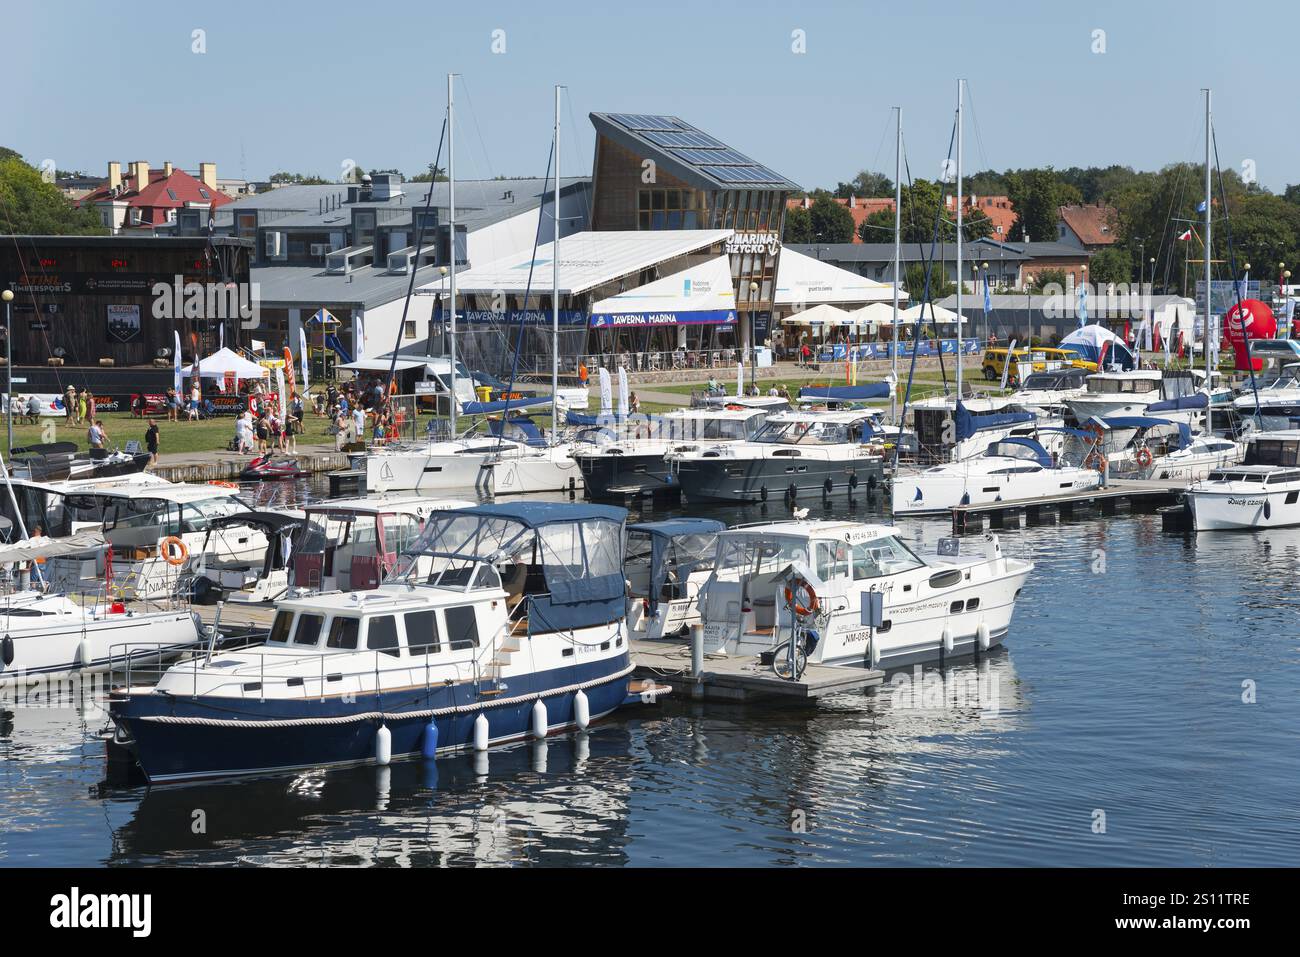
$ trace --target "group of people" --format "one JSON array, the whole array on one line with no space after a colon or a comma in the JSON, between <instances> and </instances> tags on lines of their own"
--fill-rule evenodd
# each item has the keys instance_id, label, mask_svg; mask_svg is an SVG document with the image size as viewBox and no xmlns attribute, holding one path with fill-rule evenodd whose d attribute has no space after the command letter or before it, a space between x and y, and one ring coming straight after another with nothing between
<instances>
[{"instance_id":1,"label":"group of people","mask_svg":"<svg viewBox=\"0 0 1300 957\"><path fill-rule=\"evenodd\" d=\"M316 402L317 412L329 418L335 439L336 450L340 451L348 444L365 441L368 434L372 444L383 444L389 436L394 418L389 399L394 387L385 388L383 380L376 376L365 383L349 382L340 390L331 382L322 399Z\"/></svg>"},{"instance_id":2,"label":"group of people","mask_svg":"<svg viewBox=\"0 0 1300 957\"><path fill-rule=\"evenodd\" d=\"M96 418L96 400L94 394L85 388L78 390L70 384L64 391L63 397L66 425L81 425L87 422L93 423Z\"/></svg>"},{"instance_id":3,"label":"group of people","mask_svg":"<svg viewBox=\"0 0 1300 957\"><path fill-rule=\"evenodd\" d=\"M235 437L236 451L240 454L265 454L271 451L296 452L296 438L303 430L304 409L301 397L295 394L282 417L278 408L265 403L258 403L256 414L251 406L237 417L235 425Z\"/></svg>"},{"instance_id":4,"label":"group of people","mask_svg":"<svg viewBox=\"0 0 1300 957\"><path fill-rule=\"evenodd\" d=\"M19 423L39 424L42 407L41 399L37 395L33 395L25 397L18 395L13 397L12 412L14 417Z\"/></svg>"}]
</instances>

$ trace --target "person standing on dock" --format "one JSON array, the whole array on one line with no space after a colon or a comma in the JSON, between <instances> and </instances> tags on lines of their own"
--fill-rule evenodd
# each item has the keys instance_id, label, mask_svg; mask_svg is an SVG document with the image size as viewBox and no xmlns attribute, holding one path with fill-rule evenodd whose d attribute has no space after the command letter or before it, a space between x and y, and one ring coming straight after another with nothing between
<instances>
[{"instance_id":1,"label":"person standing on dock","mask_svg":"<svg viewBox=\"0 0 1300 957\"><path fill-rule=\"evenodd\" d=\"M146 448L151 457L149 465L155 467L158 463L158 453L159 447L160 431L154 419L150 418L148 421L149 426L145 434L145 442Z\"/></svg>"}]
</instances>

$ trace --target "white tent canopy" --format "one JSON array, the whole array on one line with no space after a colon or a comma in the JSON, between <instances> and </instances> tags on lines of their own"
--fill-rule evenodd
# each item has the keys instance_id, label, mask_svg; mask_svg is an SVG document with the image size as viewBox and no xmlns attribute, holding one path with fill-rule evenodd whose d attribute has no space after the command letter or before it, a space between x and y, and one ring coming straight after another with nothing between
<instances>
[{"instance_id":1,"label":"white tent canopy","mask_svg":"<svg viewBox=\"0 0 1300 957\"><path fill-rule=\"evenodd\" d=\"M932 321L940 323L955 323L959 321L964 325L969 324L970 320L949 309L931 304L918 304L900 312L899 317L901 322L914 322L919 318L923 316L926 321Z\"/></svg>"},{"instance_id":2,"label":"white tent canopy","mask_svg":"<svg viewBox=\"0 0 1300 957\"><path fill-rule=\"evenodd\" d=\"M851 325L853 321L850 313L835 306L823 303L807 310L796 312L782 319L783 325L808 326L840 326Z\"/></svg>"},{"instance_id":3,"label":"white tent canopy","mask_svg":"<svg viewBox=\"0 0 1300 957\"><path fill-rule=\"evenodd\" d=\"M199 374L201 378L224 379L230 372L238 379L261 379L269 376L269 371L266 367L246 359L228 348L223 348L199 361ZM182 367L183 376L190 377L193 373L193 363Z\"/></svg>"},{"instance_id":4,"label":"white tent canopy","mask_svg":"<svg viewBox=\"0 0 1300 957\"><path fill-rule=\"evenodd\" d=\"M627 325L689 324L695 322L734 323L736 305L732 282L729 257L723 255L690 268L596 302L592 307L593 327ZM595 317L609 317L603 323Z\"/></svg>"},{"instance_id":5,"label":"white tent canopy","mask_svg":"<svg viewBox=\"0 0 1300 957\"><path fill-rule=\"evenodd\" d=\"M863 307L852 312L851 315L855 323L860 326L893 325L894 312L892 303L876 302ZM898 313L901 322L906 310L901 306Z\"/></svg>"},{"instance_id":6,"label":"white tent canopy","mask_svg":"<svg viewBox=\"0 0 1300 957\"><path fill-rule=\"evenodd\" d=\"M893 292L892 284L878 282L796 251L788 246L780 251L774 303L778 307L810 307L820 304L852 304L892 300Z\"/></svg>"}]
</instances>

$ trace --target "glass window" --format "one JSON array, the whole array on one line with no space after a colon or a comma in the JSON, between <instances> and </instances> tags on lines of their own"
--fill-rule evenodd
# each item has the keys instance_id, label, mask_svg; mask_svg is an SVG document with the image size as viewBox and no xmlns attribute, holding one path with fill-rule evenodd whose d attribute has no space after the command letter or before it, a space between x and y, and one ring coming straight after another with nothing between
<instances>
[{"instance_id":1,"label":"glass window","mask_svg":"<svg viewBox=\"0 0 1300 957\"><path fill-rule=\"evenodd\" d=\"M921 567L924 563L918 558L897 538L890 536L855 545L852 550L852 570L854 581L891 575Z\"/></svg>"},{"instance_id":2,"label":"glass window","mask_svg":"<svg viewBox=\"0 0 1300 957\"><path fill-rule=\"evenodd\" d=\"M425 655L440 652L440 637L435 612L431 610L425 611L409 612L404 615L407 648L410 655Z\"/></svg>"},{"instance_id":3,"label":"glass window","mask_svg":"<svg viewBox=\"0 0 1300 957\"><path fill-rule=\"evenodd\" d=\"M816 547L816 573L823 582L829 582L837 578L847 576L849 568L849 550L847 544L842 542L819 542Z\"/></svg>"},{"instance_id":4,"label":"glass window","mask_svg":"<svg viewBox=\"0 0 1300 957\"><path fill-rule=\"evenodd\" d=\"M299 616L293 644L315 646L318 642L323 621L323 616L316 614L303 614Z\"/></svg>"},{"instance_id":5,"label":"glass window","mask_svg":"<svg viewBox=\"0 0 1300 957\"><path fill-rule=\"evenodd\" d=\"M478 647L478 637L475 608L471 606L448 607L444 612L449 642L452 648Z\"/></svg>"},{"instance_id":6,"label":"glass window","mask_svg":"<svg viewBox=\"0 0 1300 957\"><path fill-rule=\"evenodd\" d=\"M394 616L382 616L369 619L367 630L367 642L366 646L368 650L378 651L397 658L400 654L400 649L397 634L396 620Z\"/></svg>"},{"instance_id":7,"label":"glass window","mask_svg":"<svg viewBox=\"0 0 1300 957\"><path fill-rule=\"evenodd\" d=\"M359 619L347 617L335 617L332 621L327 640L326 647L345 650L356 650L358 646L359 624Z\"/></svg>"},{"instance_id":8,"label":"glass window","mask_svg":"<svg viewBox=\"0 0 1300 957\"><path fill-rule=\"evenodd\" d=\"M293 612L282 610L277 612L268 636L268 642L287 643L293 619Z\"/></svg>"}]
</instances>

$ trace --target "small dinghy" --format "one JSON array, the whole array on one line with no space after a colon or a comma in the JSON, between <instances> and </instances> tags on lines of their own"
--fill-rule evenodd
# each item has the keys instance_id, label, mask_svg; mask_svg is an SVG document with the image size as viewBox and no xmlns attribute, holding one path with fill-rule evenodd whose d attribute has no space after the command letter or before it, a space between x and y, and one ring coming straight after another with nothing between
<instances>
[{"instance_id":1,"label":"small dinghy","mask_svg":"<svg viewBox=\"0 0 1300 957\"><path fill-rule=\"evenodd\" d=\"M295 460L289 459L273 460L271 454L266 454L252 459L240 475L241 480L248 481L282 480L299 478L309 474L300 468Z\"/></svg>"}]
</instances>

